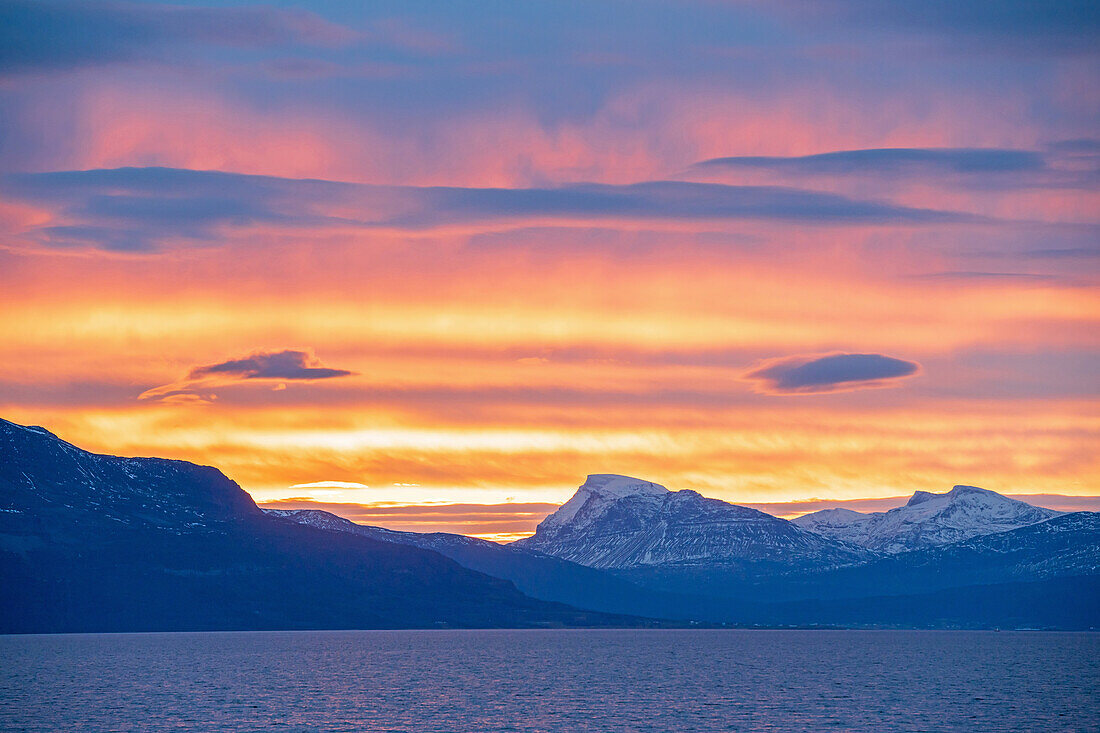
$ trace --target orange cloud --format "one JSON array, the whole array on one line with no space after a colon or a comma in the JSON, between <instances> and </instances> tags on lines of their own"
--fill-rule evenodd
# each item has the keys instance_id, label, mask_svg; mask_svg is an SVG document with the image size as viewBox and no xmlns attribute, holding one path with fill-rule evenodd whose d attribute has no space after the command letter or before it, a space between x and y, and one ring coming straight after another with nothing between
<instances>
[{"instance_id":1,"label":"orange cloud","mask_svg":"<svg viewBox=\"0 0 1100 733\"><path fill-rule=\"evenodd\" d=\"M363 504L316 501L306 498L290 498L260 503L262 507L276 509L318 509L327 511L357 523L400 531L429 532L443 532L469 535L497 541L508 541L530 535L538 523L556 509L558 505L549 503L451 504Z\"/></svg>"}]
</instances>

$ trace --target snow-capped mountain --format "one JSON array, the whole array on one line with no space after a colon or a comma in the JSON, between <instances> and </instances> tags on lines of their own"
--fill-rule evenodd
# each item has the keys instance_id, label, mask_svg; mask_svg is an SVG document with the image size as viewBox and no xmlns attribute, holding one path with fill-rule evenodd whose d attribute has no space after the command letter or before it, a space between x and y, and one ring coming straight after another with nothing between
<instances>
[{"instance_id":1,"label":"snow-capped mountain","mask_svg":"<svg viewBox=\"0 0 1100 733\"><path fill-rule=\"evenodd\" d=\"M918 550L880 555L866 564L833 572L804 574L800 577L782 579L787 591L792 588L803 597L834 597L884 594L893 596L941 590L945 588L1039 581L1057 578L1097 577L1100 572L1100 513L1075 512L1007 531L977 536L966 540ZM1092 601L1096 611L1100 613L1100 596L1095 596Z\"/></svg>"},{"instance_id":2,"label":"snow-capped mountain","mask_svg":"<svg viewBox=\"0 0 1100 733\"><path fill-rule=\"evenodd\" d=\"M971 486L958 485L942 495L918 490L906 505L885 512L862 513L840 508L815 512L792 520L796 525L821 535L879 552L896 553L948 544L984 535L1012 530L1058 516L1060 512L1035 506L1009 498L992 491Z\"/></svg>"},{"instance_id":3,"label":"snow-capped mountain","mask_svg":"<svg viewBox=\"0 0 1100 733\"><path fill-rule=\"evenodd\" d=\"M804 530L791 523L759 511L704 497L692 490L672 492L656 483L614 474L590 475L573 497L538 525L535 535L513 543L517 547L535 550L596 568L626 568L757 563L797 564L810 562L824 566L851 563L866 555L858 549Z\"/></svg>"}]
</instances>

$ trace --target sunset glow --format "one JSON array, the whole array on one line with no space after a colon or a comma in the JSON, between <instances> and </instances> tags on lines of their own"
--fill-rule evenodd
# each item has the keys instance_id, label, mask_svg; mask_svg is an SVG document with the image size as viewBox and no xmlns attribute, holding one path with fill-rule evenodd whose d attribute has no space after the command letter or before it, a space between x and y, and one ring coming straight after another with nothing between
<instances>
[{"instance_id":1,"label":"sunset glow","mask_svg":"<svg viewBox=\"0 0 1100 733\"><path fill-rule=\"evenodd\" d=\"M502 541L524 535L592 473L622 473L791 516L810 509L782 503L891 499L968 483L1011 495L1100 496L1100 140L1100 90L1093 52L1070 53L1038 31L1023 55L1007 34L943 35L894 21L861 27L858 48L825 7L805 18L790 2L581 5L569 23L543 23L552 6L517 4L498 13L510 41L492 44L461 8L429 14L419 3L287 11L226 3L202 9L185 2L171 8L140 3L103 6L154 40L107 35L56 62L0 66L0 415L100 452L177 458L217 466L260 501L291 508L324 502L355 521L398 529L459 531ZM611 14L632 16L614 40L595 32ZM984 47L956 74L959 47ZM49 23L82 23L71 8L50 15ZM249 19L213 34L220 13Z\"/></svg>"}]
</instances>

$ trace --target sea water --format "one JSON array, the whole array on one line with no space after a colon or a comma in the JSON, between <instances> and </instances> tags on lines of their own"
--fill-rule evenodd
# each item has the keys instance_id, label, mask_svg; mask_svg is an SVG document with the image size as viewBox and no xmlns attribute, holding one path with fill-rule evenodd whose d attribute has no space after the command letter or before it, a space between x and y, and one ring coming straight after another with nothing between
<instances>
[{"instance_id":1,"label":"sea water","mask_svg":"<svg viewBox=\"0 0 1100 733\"><path fill-rule=\"evenodd\" d=\"M659 630L444 630L426 631L261 632L0 636L0 729L7 731L762 731L1100 731L1100 633L1017 632Z\"/></svg>"}]
</instances>

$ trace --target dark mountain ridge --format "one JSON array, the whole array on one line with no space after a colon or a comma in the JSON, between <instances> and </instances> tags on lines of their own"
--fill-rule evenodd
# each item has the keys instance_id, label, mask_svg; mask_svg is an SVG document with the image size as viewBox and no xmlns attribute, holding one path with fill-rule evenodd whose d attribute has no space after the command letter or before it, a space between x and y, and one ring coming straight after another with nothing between
<instances>
[{"instance_id":1,"label":"dark mountain ridge","mask_svg":"<svg viewBox=\"0 0 1100 733\"><path fill-rule=\"evenodd\" d=\"M1085 513L1060 517L1054 525L1025 527L1002 536L990 535L953 546L878 558L861 565L813 569L799 573L750 577L704 566L677 567L664 579L652 568L617 571L590 568L524 548L444 533L420 534L359 525L321 510L265 510L309 525L401 543L432 548L466 566L515 582L527 595L596 610L686 621L753 626L835 626L917 628L1089 628L1100 622L1100 574L1097 569L1095 531L1099 515Z\"/></svg>"},{"instance_id":2,"label":"dark mountain ridge","mask_svg":"<svg viewBox=\"0 0 1100 733\"><path fill-rule=\"evenodd\" d=\"M240 487L215 469L178 461L96 455L70 445L47 431L0 422L0 632L125 631L240 629L506 627L581 625L637 625L640 620L583 611L523 596L511 583L469 569L428 550L308 527L263 513Z\"/></svg>"}]
</instances>

